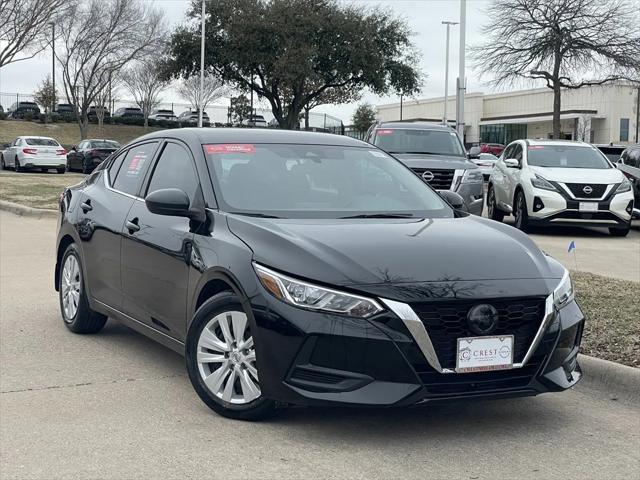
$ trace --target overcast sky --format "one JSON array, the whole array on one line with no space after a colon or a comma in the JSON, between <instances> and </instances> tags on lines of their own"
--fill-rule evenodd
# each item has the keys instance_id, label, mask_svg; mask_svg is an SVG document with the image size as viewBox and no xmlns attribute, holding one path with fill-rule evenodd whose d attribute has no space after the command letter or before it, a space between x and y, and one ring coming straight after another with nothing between
<instances>
[{"instance_id":1,"label":"overcast sky","mask_svg":"<svg viewBox=\"0 0 640 480\"><path fill-rule=\"evenodd\" d=\"M389 7L398 15L404 18L415 33L413 40L422 57L420 67L428 76L419 98L429 98L444 95L445 40L447 28L440 23L444 20L459 21L460 11L460 0L356 0L355 4L360 4L365 8L377 5ZM0 93L32 93L51 70L51 51L47 50L37 57L8 65L0 70ZM483 13L490 0L467 0L467 45L476 44L482 40L481 29L484 24L491 20ZM189 4L189 0L145 0L154 4L165 12L166 21L172 26L182 22ZM455 80L458 72L459 26L454 26L451 30L449 95L455 94ZM314 111L335 115L348 124L356 105L346 105L338 106L328 105L317 107ZM467 72L467 92L490 91L488 87L480 82L476 73L468 65ZM393 96L380 98L369 94L363 99L373 104L393 102L399 100ZM164 101L181 101L173 92L167 92L163 97ZM60 82L60 73L56 77Z\"/></svg>"}]
</instances>

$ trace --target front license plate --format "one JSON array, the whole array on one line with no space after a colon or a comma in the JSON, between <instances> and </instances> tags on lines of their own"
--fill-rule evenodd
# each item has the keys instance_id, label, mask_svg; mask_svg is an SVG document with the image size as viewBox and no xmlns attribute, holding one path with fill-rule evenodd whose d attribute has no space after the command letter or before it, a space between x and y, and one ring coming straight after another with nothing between
<instances>
[{"instance_id":1,"label":"front license plate","mask_svg":"<svg viewBox=\"0 0 640 480\"><path fill-rule=\"evenodd\" d=\"M513 349L514 337L511 335L507 336L493 336L481 337L459 338L457 341L457 353L456 372L460 373L510 369L513 367Z\"/></svg>"},{"instance_id":2,"label":"front license plate","mask_svg":"<svg viewBox=\"0 0 640 480\"><path fill-rule=\"evenodd\" d=\"M598 210L598 203L596 202L579 202L579 211L582 212L597 212Z\"/></svg>"}]
</instances>

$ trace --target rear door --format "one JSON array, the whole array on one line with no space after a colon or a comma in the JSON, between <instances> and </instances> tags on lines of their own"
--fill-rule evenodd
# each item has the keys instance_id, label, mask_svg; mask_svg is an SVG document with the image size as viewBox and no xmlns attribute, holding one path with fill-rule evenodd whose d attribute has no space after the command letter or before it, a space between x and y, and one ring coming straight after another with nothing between
<instances>
[{"instance_id":1,"label":"rear door","mask_svg":"<svg viewBox=\"0 0 640 480\"><path fill-rule=\"evenodd\" d=\"M143 201L135 201L129 213L123 231L123 259L122 266L124 301L124 312L134 318L181 341L186 337L186 317L189 268L194 234L188 218L152 214ZM193 156L188 146L178 141L171 140L165 144L150 174L144 194L167 188L179 188L188 195L192 203L202 196Z\"/></svg>"},{"instance_id":2,"label":"rear door","mask_svg":"<svg viewBox=\"0 0 640 480\"><path fill-rule=\"evenodd\" d=\"M129 210L136 200L142 181L159 143L155 141L134 146L118 155L104 173L103 181L94 182L85 189L82 196L78 213L78 232L82 242L82 248L89 294L96 300L118 310L122 310L121 258L122 228Z\"/></svg>"}]
</instances>

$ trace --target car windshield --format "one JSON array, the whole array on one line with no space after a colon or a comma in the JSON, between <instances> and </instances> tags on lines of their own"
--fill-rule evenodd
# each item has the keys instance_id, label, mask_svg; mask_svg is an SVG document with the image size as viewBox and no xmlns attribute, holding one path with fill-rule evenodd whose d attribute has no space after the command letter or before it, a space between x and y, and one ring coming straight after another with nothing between
<instances>
[{"instance_id":1,"label":"car windshield","mask_svg":"<svg viewBox=\"0 0 640 480\"><path fill-rule=\"evenodd\" d=\"M289 144L209 144L202 146L214 173L213 178L220 207L228 212L259 216L294 218L334 218L375 216L384 217L453 217L453 211L431 188L398 161L378 149L350 147Z\"/></svg>"},{"instance_id":2,"label":"car windshield","mask_svg":"<svg viewBox=\"0 0 640 480\"><path fill-rule=\"evenodd\" d=\"M58 142L52 139L44 138L26 138L25 141L28 145L37 146L60 146Z\"/></svg>"},{"instance_id":3,"label":"car windshield","mask_svg":"<svg viewBox=\"0 0 640 480\"><path fill-rule=\"evenodd\" d=\"M585 146L557 145L532 145L528 147L528 164L531 166L546 167L567 168L604 169L612 168L603 155L596 148Z\"/></svg>"},{"instance_id":4,"label":"car windshield","mask_svg":"<svg viewBox=\"0 0 640 480\"><path fill-rule=\"evenodd\" d=\"M103 140L101 141L92 141L91 144L91 148L101 148L116 149L120 147L120 144L114 141Z\"/></svg>"},{"instance_id":5,"label":"car windshield","mask_svg":"<svg viewBox=\"0 0 640 480\"><path fill-rule=\"evenodd\" d=\"M376 131L375 145L390 153L419 153L465 157L465 152L455 132L446 130L392 129L381 128Z\"/></svg>"}]
</instances>

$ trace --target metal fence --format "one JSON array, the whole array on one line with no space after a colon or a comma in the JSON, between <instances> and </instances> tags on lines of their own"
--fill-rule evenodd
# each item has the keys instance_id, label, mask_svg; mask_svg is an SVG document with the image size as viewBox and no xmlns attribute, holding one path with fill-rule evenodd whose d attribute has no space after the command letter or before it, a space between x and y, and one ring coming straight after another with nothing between
<instances>
[{"instance_id":1,"label":"metal fence","mask_svg":"<svg viewBox=\"0 0 640 480\"><path fill-rule=\"evenodd\" d=\"M339 134L344 134L344 126L342 121L338 118L327 114L323 114L315 112L310 112L308 129L323 131ZM231 124L230 107L230 99L226 98L221 100L218 104L209 105L205 110L209 117L211 124L216 124L220 125ZM19 102L33 102L34 98L33 94L12 93L0 92L0 106L2 106L5 112L13 105ZM180 115L182 112L191 110L191 104L182 102L161 102L155 109L168 109L173 111L176 116ZM122 107L136 107L135 100L125 99L113 99L109 109L111 113ZM254 114L263 116L267 122L270 122L274 117L270 109L258 106L254 110ZM63 96L59 96L61 104L66 102ZM306 127L303 120L301 126L302 130Z\"/></svg>"}]
</instances>

